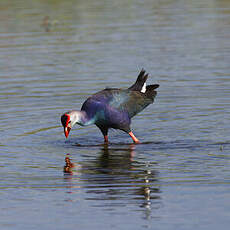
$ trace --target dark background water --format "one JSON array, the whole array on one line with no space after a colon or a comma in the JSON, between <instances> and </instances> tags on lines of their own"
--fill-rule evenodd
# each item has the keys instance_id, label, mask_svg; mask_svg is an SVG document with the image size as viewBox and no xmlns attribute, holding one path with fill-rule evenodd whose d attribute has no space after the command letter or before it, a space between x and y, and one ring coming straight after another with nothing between
<instances>
[{"instance_id":1,"label":"dark background water","mask_svg":"<svg viewBox=\"0 0 230 230\"><path fill-rule=\"evenodd\" d=\"M179 1L173 0L153 1L149 0L87 1L34 0L8 1L0 1L0 187L1 204L0 229L138 229L228 229L230 217L230 157L229 124L230 106L230 63L230 2L226 0ZM83 101L91 94L106 87L129 87L134 81L141 68L145 68L151 76L147 82L160 84L155 104L150 106L133 119L132 126L135 134L144 144L133 145L130 136L119 131L109 132L111 144L107 146L102 145L103 138L99 130L93 126L84 128L76 126L71 132L70 138L65 140L59 117L67 110L80 108ZM72 175L62 173L67 153L75 165Z\"/></svg>"}]
</instances>

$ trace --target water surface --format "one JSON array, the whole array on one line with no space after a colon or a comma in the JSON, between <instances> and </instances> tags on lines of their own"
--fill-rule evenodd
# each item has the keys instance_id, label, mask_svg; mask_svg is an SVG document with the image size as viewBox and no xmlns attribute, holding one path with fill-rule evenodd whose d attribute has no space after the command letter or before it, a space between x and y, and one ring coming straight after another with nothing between
<instances>
[{"instance_id":1,"label":"water surface","mask_svg":"<svg viewBox=\"0 0 230 230\"><path fill-rule=\"evenodd\" d=\"M229 65L230 61L229 40L230 2L225 0L181 1L168 0L162 1L81 1L54 1L25 0L21 1L1 1L0 6L0 145L1 178L0 183L1 205L0 229L62 229L66 228L87 229L228 229L230 212L229 203L230 175L229 171L230 161L229 120L230 76ZM148 82L160 84L157 97L154 103L133 119L132 129L143 144L134 145L128 135L119 131L109 131L110 142L108 146L103 145L103 138L99 130L93 126L85 128L75 127L71 132L69 140L65 140L59 117L69 109L79 109L83 101L93 93L106 87L128 87L134 82L141 68L145 68L150 74ZM70 158L74 166L71 173L62 173L66 157Z\"/></svg>"}]
</instances>

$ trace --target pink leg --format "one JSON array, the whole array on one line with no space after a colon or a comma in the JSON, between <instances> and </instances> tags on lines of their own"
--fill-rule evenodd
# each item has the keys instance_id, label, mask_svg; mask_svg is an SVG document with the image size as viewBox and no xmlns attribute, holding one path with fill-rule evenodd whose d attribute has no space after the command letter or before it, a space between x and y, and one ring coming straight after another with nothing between
<instances>
[{"instance_id":1,"label":"pink leg","mask_svg":"<svg viewBox=\"0 0 230 230\"><path fill-rule=\"evenodd\" d=\"M134 142L134 143L139 144L140 144L140 141L136 138L132 132L129 132L129 134Z\"/></svg>"}]
</instances>

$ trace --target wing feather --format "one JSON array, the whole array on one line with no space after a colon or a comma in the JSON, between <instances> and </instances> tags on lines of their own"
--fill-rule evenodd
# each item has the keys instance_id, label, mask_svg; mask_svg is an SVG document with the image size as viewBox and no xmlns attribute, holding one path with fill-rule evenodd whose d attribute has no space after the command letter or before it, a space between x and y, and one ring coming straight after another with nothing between
<instances>
[{"instance_id":1,"label":"wing feather","mask_svg":"<svg viewBox=\"0 0 230 230\"><path fill-rule=\"evenodd\" d=\"M153 100L147 97L145 94L138 91L134 91L127 89L124 90L120 89L106 89L102 91L101 91L94 95L92 96L96 99L99 99L104 101L104 102L108 103L108 105L122 112L128 112L130 118L134 116L138 113L140 112L146 107L153 102Z\"/></svg>"}]
</instances>

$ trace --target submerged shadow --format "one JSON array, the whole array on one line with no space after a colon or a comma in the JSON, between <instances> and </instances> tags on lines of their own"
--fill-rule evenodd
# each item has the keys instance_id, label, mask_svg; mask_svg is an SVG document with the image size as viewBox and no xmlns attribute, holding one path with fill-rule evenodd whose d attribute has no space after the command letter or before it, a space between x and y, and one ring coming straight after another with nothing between
<instances>
[{"instance_id":1,"label":"submerged shadow","mask_svg":"<svg viewBox=\"0 0 230 230\"><path fill-rule=\"evenodd\" d=\"M98 157L93 159L91 158L80 165L79 164L71 160L69 155L66 155L65 159L64 174L64 179L68 181L67 187L75 190L79 188L86 188L87 200L93 200L104 201L102 202L98 202L98 206L103 206L107 200L111 209L113 205L120 206L136 203L141 210L145 212L145 218L150 218L152 208L159 208L160 204L160 192L159 183L157 178L158 172L152 168L154 168L152 164L143 162L137 161L135 157L136 145L132 144L127 146L121 146L118 148L114 146L103 145L98 153Z\"/></svg>"}]
</instances>

